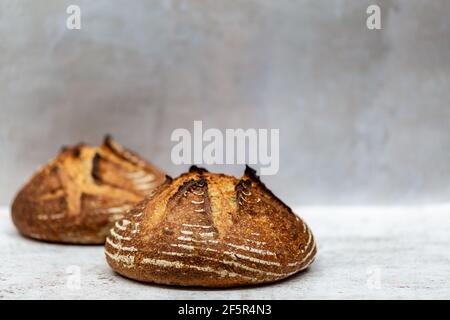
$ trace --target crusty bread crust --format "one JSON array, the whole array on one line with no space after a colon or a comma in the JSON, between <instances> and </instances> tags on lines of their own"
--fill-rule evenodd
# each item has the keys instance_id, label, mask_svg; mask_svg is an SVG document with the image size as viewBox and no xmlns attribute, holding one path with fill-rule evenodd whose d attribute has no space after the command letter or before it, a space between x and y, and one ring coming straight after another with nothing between
<instances>
[{"instance_id":1,"label":"crusty bread crust","mask_svg":"<svg viewBox=\"0 0 450 320\"><path fill-rule=\"evenodd\" d=\"M72 147L64 147L58 156L40 169L18 193L12 204L12 219L18 230L25 236L46 241L67 243L96 244L104 243L107 234L113 223L137 202L141 201L148 193L167 179L164 173L154 166L121 146L107 135L103 144L99 147L94 147L82 144Z\"/></svg>"},{"instance_id":2,"label":"crusty bread crust","mask_svg":"<svg viewBox=\"0 0 450 320\"><path fill-rule=\"evenodd\" d=\"M211 173L193 166L190 171L171 181L167 181L115 223L108 236L105 245L106 260L114 270L122 275L140 281L171 285L215 287L225 287L261 284L280 280L307 268L313 261L317 250L312 232L304 222L297 216L262 183L253 170L248 167L240 180L227 175Z\"/></svg>"}]
</instances>

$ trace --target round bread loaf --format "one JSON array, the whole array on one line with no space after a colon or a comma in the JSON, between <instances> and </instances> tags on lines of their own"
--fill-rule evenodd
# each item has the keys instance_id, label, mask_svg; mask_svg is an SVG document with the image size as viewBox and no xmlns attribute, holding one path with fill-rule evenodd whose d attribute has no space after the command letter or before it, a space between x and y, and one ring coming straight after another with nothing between
<instances>
[{"instance_id":1,"label":"round bread loaf","mask_svg":"<svg viewBox=\"0 0 450 320\"><path fill-rule=\"evenodd\" d=\"M227 175L210 173L203 169L192 167L190 171L173 180L168 180L127 213L124 218L116 222L106 239L105 248L106 259L110 266L121 275L140 281L171 285L215 287L224 287L250 285L272 282L285 278L307 268L315 260L316 246L313 235L307 225L297 216L262 183L254 170L248 167L240 180Z\"/></svg>"},{"instance_id":2,"label":"round bread loaf","mask_svg":"<svg viewBox=\"0 0 450 320\"><path fill-rule=\"evenodd\" d=\"M106 235L116 220L122 217L125 212L142 199L153 189L165 181L165 174L153 165L127 150L117 143L108 135L100 147L94 147L82 144L72 147L64 147L58 156L40 169L18 193L12 205L12 218L15 225L22 234L29 237L46 241L70 243L95 244L104 243Z\"/></svg>"}]
</instances>

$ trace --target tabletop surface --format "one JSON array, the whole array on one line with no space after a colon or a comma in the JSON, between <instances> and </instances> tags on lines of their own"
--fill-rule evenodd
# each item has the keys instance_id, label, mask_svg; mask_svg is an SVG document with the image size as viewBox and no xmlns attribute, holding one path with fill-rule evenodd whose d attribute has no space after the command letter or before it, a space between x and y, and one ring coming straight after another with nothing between
<instances>
[{"instance_id":1,"label":"tabletop surface","mask_svg":"<svg viewBox=\"0 0 450 320\"><path fill-rule=\"evenodd\" d=\"M114 272L106 263L102 246L87 246L52 244L27 239L19 235L13 225L7 208L0 208L0 253L2 260L0 267L0 299L415 299L450 299L450 204L418 207L305 207L295 210L310 226L317 240L318 252L316 260L308 270L278 283L256 287L220 290L214 289L179 288L139 283L122 277Z\"/></svg>"}]
</instances>

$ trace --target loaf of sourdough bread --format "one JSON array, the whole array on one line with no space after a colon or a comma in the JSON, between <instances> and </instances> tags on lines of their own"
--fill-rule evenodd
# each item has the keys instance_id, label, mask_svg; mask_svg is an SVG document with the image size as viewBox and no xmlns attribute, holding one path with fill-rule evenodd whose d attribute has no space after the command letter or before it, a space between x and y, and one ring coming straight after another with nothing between
<instances>
[{"instance_id":1,"label":"loaf of sourdough bread","mask_svg":"<svg viewBox=\"0 0 450 320\"><path fill-rule=\"evenodd\" d=\"M166 179L165 174L153 165L115 142L111 137L107 136L100 147L94 147L83 144L79 144L73 147L64 147L54 160L42 167L18 193L12 205L12 219L18 230L25 236L46 241L69 243L99 244L104 243L106 235L115 221L123 216L125 212Z\"/></svg>"},{"instance_id":2,"label":"loaf of sourdough bread","mask_svg":"<svg viewBox=\"0 0 450 320\"><path fill-rule=\"evenodd\" d=\"M116 222L106 239L105 248L106 259L110 266L121 275L140 281L171 285L215 287L223 287L251 285L271 282L286 278L308 267L314 260L316 253L316 245L311 231L302 219L297 216L262 183L254 170L248 167L240 180L223 174L210 173L203 169L192 167L190 171L173 180L168 179L145 199L128 212L124 218Z\"/></svg>"}]
</instances>

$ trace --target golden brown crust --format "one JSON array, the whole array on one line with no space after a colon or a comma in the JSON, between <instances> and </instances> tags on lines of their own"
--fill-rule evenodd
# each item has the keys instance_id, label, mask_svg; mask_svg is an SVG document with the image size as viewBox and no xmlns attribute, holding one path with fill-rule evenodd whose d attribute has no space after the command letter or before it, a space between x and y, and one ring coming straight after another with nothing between
<instances>
[{"instance_id":1,"label":"golden brown crust","mask_svg":"<svg viewBox=\"0 0 450 320\"><path fill-rule=\"evenodd\" d=\"M151 164L117 144L110 137L106 137L104 143L99 147L93 147L83 144L72 147L65 147L56 158L40 169L18 193L12 205L12 218L15 225L22 234L29 237L46 241L72 243L98 244L103 243L108 232L114 222L136 203L141 200L155 188L165 181L166 177L164 173Z\"/></svg>"},{"instance_id":2,"label":"golden brown crust","mask_svg":"<svg viewBox=\"0 0 450 320\"><path fill-rule=\"evenodd\" d=\"M313 262L316 252L316 246L313 235L305 223L298 217L261 182L252 169L248 168L240 180L227 175L210 173L203 169L193 167L189 172L160 187L150 196L130 210L123 219L117 221L107 238L105 249L107 261L114 270L127 277L141 281L172 285L216 287L240 286L271 282L285 278L308 267Z\"/></svg>"}]
</instances>

